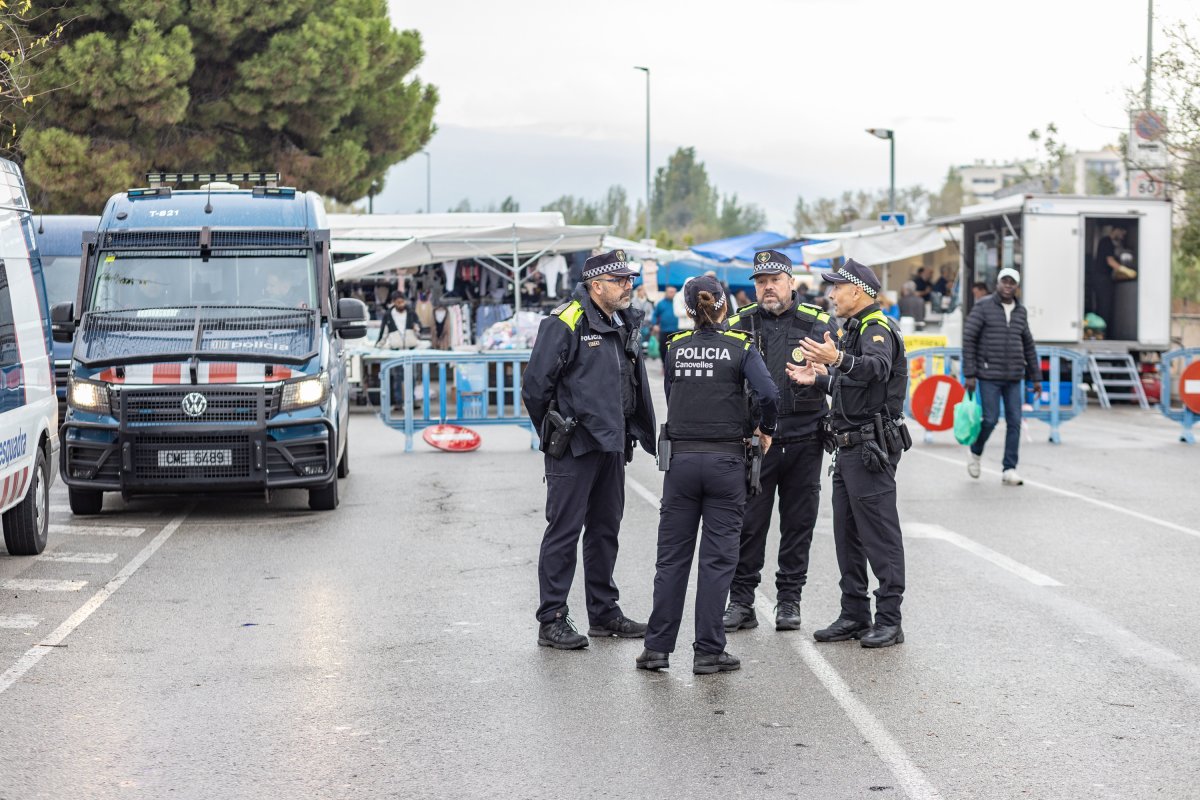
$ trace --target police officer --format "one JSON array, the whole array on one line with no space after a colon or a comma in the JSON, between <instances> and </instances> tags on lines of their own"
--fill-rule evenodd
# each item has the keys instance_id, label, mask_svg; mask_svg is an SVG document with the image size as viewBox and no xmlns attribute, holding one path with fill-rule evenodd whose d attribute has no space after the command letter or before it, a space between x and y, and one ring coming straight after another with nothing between
<instances>
[{"instance_id":1,"label":"police officer","mask_svg":"<svg viewBox=\"0 0 1200 800\"><path fill-rule=\"evenodd\" d=\"M585 589L590 636L644 637L646 626L626 618L618 603L619 594L613 576L624 504L624 467L632 459L635 442L654 455L654 415L639 338L642 312L631 308L634 274L622 249L589 258L573 297L543 320L523 380L522 396L532 422L542 434L547 490L546 523L539 559L540 604L537 611L539 645L568 650L588 647L589 640L575 629L568 616L567 600L576 567L577 549L582 529Z\"/></svg>"},{"instance_id":2,"label":"police officer","mask_svg":"<svg viewBox=\"0 0 1200 800\"><path fill-rule=\"evenodd\" d=\"M660 451L660 468L667 469L661 506L653 607L643 653L636 660L637 669L657 670L668 667L682 619L686 589L696 543L698 523L703 522L697 585L693 673L704 674L737 670L740 660L724 651L726 640L722 619L723 605L736 564L747 488L745 437L752 432L743 388L748 382L760 420L758 433L767 452L776 425L778 392L763 361L746 334L727 330L724 324L729 302L720 282L704 275L684 284L686 312L696 321L695 329L673 336L664 355L668 418Z\"/></svg>"},{"instance_id":3,"label":"police officer","mask_svg":"<svg viewBox=\"0 0 1200 800\"><path fill-rule=\"evenodd\" d=\"M825 393L815 386L799 386L789 381L785 366L805 361L799 343L810 338L821 342L827 332L835 332L828 314L816 306L801 303L792 285L792 262L786 255L772 249L755 253L753 276L757 299L729 319L730 328L747 332L763 356L773 381L780 389L779 423L771 450L762 458L761 492L749 498L740 539L739 560L730 591L730 601L723 620L726 632L758 626L754 607L755 589L759 585L776 493L780 504L780 543L776 581L776 630L798 630L801 624L800 607L801 593L806 581L811 541L819 510L821 469L824 452L822 423L828 411Z\"/></svg>"},{"instance_id":4,"label":"police officer","mask_svg":"<svg viewBox=\"0 0 1200 800\"><path fill-rule=\"evenodd\" d=\"M912 444L901 418L907 386L907 366L903 340L891 326L876 301L881 286L873 270L850 259L835 272L823 274L825 280L834 284L830 295L837 315L846 320L838 343L827 335L822 342L802 341L806 364L788 366L788 374L800 385L815 384L832 394L831 424L837 448L833 478L834 541L841 574L841 613L836 621L813 635L820 642L860 639L862 647L886 647L904 642L900 609L905 584L903 543L896 502L895 470L902 452ZM866 569L868 562L878 581L875 618L872 626Z\"/></svg>"}]
</instances>

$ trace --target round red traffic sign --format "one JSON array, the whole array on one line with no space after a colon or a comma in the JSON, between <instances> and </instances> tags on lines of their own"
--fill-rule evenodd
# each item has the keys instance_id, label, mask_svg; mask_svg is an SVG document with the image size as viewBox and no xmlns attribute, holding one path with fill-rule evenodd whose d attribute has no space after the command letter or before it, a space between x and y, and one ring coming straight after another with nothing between
<instances>
[{"instance_id":1,"label":"round red traffic sign","mask_svg":"<svg viewBox=\"0 0 1200 800\"><path fill-rule=\"evenodd\" d=\"M925 379L918 385L911 399L911 409L915 420L928 431L939 431L948 430L953 427L954 419L953 407L965 398L965 389L958 381L948 375L937 375Z\"/></svg>"},{"instance_id":2,"label":"round red traffic sign","mask_svg":"<svg viewBox=\"0 0 1200 800\"><path fill-rule=\"evenodd\" d=\"M1190 364L1181 375L1179 388L1181 400L1184 406L1196 414L1200 414L1200 359Z\"/></svg>"},{"instance_id":3,"label":"round red traffic sign","mask_svg":"<svg viewBox=\"0 0 1200 800\"><path fill-rule=\"evenodd\" d=\"M442 424L425 429L422 436L425 442L438 449L448 452L464 452L473 451L479 448L481 444L481 438L478 433L470 429L456 425Z\"/></svg>"}]
</instances>

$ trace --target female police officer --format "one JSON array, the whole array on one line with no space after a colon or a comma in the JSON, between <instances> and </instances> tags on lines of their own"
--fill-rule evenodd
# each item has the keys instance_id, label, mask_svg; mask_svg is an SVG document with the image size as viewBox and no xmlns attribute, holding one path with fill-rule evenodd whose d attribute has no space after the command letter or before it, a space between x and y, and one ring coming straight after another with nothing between
<instances>
[{"instance_id":1,"label":"female police officer","mask_svg":"<svg viewBox=\"0 0 1200 800\"><path fill-rule=\"evenodd\" d=\"M702 275L684 286L685 307L697 326L672 338L664 355L668 417L665 430L670 449L659 452L660 466L667 470L661 507L653 607L646 634L646 648L636 660L637 669L657 670L668 667L679 629L699 523L703 520L695 620L694 673L703 674L737 670L741 662L724 651L726 637L722 619L724 604L736 565L747 490L745 437L750 424L744 387L747 382L762 419L758 432L767 450L777 422L778 391L763 360L746 335L724 328L729 302L718 280Z\"/></svg>"}]
</instances>

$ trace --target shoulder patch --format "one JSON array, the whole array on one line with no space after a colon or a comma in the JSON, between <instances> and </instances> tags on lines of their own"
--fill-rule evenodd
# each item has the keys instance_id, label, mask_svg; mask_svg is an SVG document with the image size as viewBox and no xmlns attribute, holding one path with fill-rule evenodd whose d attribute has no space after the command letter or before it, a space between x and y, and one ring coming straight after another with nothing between
<instances>
[{"instance_id":1,"label":"shoulder patch","mask_svg":"<svg viewBox=\"0 0 1200 800\"><path fill-rule=\"evenodd\" d=\"M872 337L872 341L877 342L881 342L881 343L885 341L885 337L878 335L876 335Z\"/></svg>"},{"instance_id":2,"label":"shoulder patch","mask_svg":"<svg viewBox=\"0 0 1200 800\"><path fill-rule=\"evenodd\" d=\"M574 331L578 324L579 320L583 315L583 308L577 300L571 300L559 306L552 311L551 314L567 325L570 330Z\"/></svg>"},{"instance_id":3,"label":"shoulder patch","mask_svg":"<svg viewBox=\"0 0 1200 800\"><path fill-rule=\"evenodd\" d=\"M560 315L570 306L572 301L567 301L553 309L550 313L556 316Z\"/></svg>"}]
</instances>

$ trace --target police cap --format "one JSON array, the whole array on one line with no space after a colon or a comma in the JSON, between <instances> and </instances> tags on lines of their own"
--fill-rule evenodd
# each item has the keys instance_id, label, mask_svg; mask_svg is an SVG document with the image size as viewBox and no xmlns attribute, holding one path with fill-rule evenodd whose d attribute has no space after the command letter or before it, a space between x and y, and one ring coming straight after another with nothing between
<instances>
[{"instance_id":1,"label":"police cap","mask_svg":"<svg viewBox=\"0 0 1200 800\"><path fill-rule=\"evenodd\" d=\"M775 274L792 274L793 264L789 257L777 250L765 250L755 253L752 278L762 275Z\"/></svg>"},{"instance_id":2,"label":"police cap","mask_svg":"<svg viewBox=\"0 0 1200 800\"><path fill-rule=\"evenodd\" d=\"M835 271L821 274L824 281L835 283L851 283L859 287L869 296L873 298L877 297L881 287L881 283L872 269L852 259L847 259L844 264Z\"/></svg>"},{"instance_id":3,"label":"police cap","mask_svg":"<svg viewBox=\"0 0 1200 800\"><path fill-rule=\"evenodd\" d=\"M589 257L586 261L582 275L584 282L604 276L625 277L636 275L636 271L631 268L624 250L619 249Z\"/></svg>"},{"instance_id":4,"label":"police cap","mask_svg":"<svg viewBox=\"0 0 1200 800\"><path fill-rule=\"evenodd\" d=\"M698 307L699 295L701 291L709 292L715 299L715 308L719 311L725 304L727 299L722 284L713 276L703 275L688 280L684 286L684 305L689 315L696 316Z\"/></svg>"}]
</instances>

